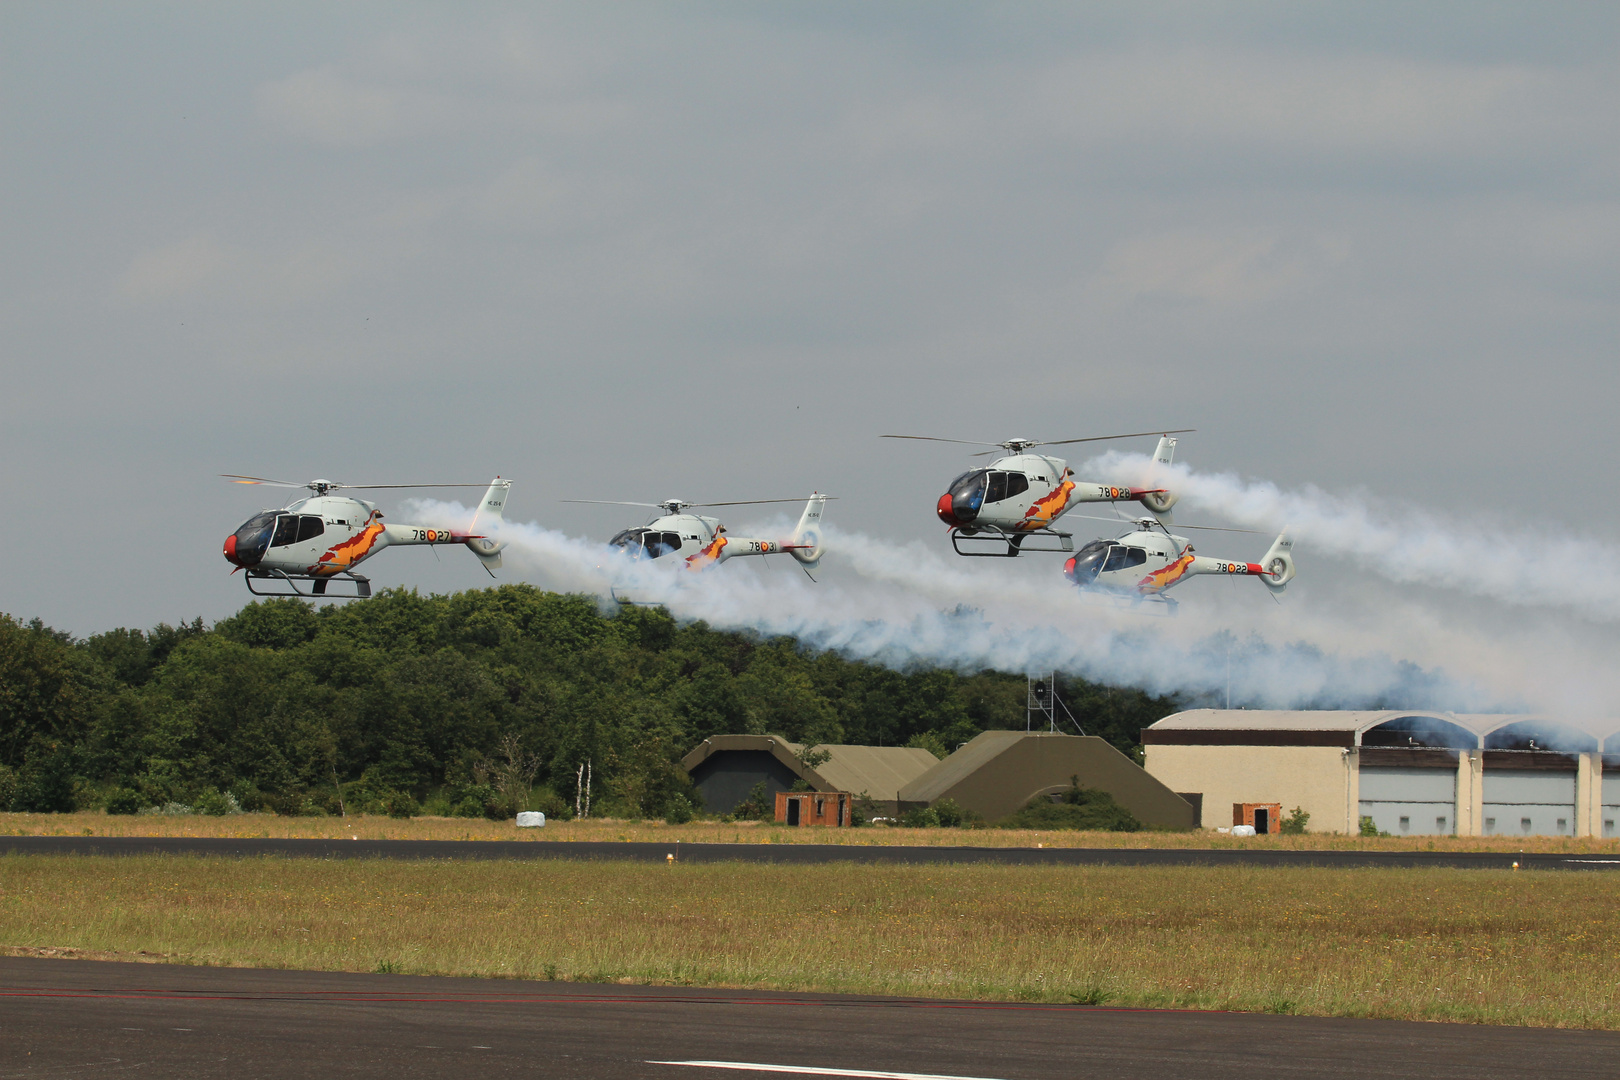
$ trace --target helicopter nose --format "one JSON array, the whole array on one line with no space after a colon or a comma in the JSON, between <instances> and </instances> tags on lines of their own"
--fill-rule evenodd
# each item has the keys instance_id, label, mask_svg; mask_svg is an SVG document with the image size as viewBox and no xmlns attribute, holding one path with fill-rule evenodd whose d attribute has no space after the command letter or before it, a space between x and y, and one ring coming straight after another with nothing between
<instances>
[{"instance_id":1,"label":"helicopter nose","mask_svg":"<svg viewBox=\"0 0 1620 1080\"><path fill-rule=\"evenodd\" d=\"M952 527L958 527L962 524L955 515L952 502L952 496L948 493L941 496L937 504L936 512L941 521Z\"/></svg>"},{"instance_id":2,"label":"helicopter nose","mask_svg":"<svg viewBox=\"0 0 1620 1080\"><path fill-rule=\"evenodd\" d=\"M237 557L237 536L233 533L227 537L224 543L223 551L224 557L227 561L239 566L241 565Z\"/></svg>"},{"instance_id":3,"label":"helicopter nose","mask_svg":"<svg viewBox=\"0 0 1620 1080\"><path fill-rule=\"evenodd\" d=\"M1072 556L1064 563L1063 572L1065 577L1071 582L1075 582L1075 569L1077 560L1077 556Z\"/></svg>"}]
</instances>

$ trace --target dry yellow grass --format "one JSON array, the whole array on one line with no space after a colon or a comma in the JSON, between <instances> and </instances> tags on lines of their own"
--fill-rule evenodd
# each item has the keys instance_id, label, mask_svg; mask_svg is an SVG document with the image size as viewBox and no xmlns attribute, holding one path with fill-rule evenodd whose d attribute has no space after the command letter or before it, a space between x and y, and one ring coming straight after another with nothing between
<instances>
[{"instance_id":1,"label":"dry yellow grass","mask_svg":"<svg viewBox=\"0 0 1620 1080\"><path fill-rule=\"evenodd\" d=\"M962 998L1097 1003L1620 1029L1620 912L1612 877L1596 874L1434 870L689 864L667 865L562 861L422 862L418 861L0 856L0 945L15 951L62 949L100 956L145 954L184 963L834 991Z\"/></svg>"},{"instance_id":2,"label":"dry yellow grass","mask_svg":"<svg viewBox=\"0 0 1620 1080\"><path fill-rule=\"evenodd\" d=\"M857 829L789 828L749 822L730 824L700 821L678 826L655 822L602 819L550 823L543 829L517 829L513 822L458 818L422 818L399 820L376 816L284 818L262 813L225 816L111 816L98 811L72 814L0 813L0 835L334 838L451 840L612 841L1006 847L1164 848L1410 851L1485 851L1620 854L1620 839L1498 836L1466 838L1425 836L1370 838L1325 834L1237 839L1211 831L1118 833L1046 830L861 828Z\"/></svg>"}]
</instances>

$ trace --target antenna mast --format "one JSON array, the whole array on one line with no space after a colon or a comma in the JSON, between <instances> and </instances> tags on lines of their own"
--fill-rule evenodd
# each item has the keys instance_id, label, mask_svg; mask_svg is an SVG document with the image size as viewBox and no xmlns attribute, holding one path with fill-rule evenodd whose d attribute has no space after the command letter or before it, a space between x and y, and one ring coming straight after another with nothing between
<instances>
[{"instance_id":1,"label":"antenna mast","mask_svg":"<svg viewBox=\"0 0 1620 1080\"><path fill-rule=\"evenodd\" d=\"M1050 733L1056 733L1056 721L1059 710L1080 735L1085 735L1084 730L1058 695L1055 671L1048 672L1027 675L1026 732L1032 732L1045 725Z\"/></svg>"}]
</instances>

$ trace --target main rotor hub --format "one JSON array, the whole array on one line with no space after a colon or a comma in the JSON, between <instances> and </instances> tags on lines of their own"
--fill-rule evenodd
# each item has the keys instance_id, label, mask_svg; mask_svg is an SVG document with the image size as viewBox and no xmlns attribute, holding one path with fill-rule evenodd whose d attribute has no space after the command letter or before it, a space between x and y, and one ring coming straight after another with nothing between
<instances>
[{"instance_id":1,"label":"main rotor hub","mask_svg":"<svg viewBox=\"0 0 1620 1080\"><path fill-rule=\"evenodd\" d=\"M1039 444L1038 441L1019 438L1015 439L1010 439L1000 444L1004 448L1014 455L1021 454L1024 450Z\"/></svg>"},{"instance_id":2,"label":"main rotor hub","mask_svg":"<svg viewBox=\"0 0 1620 1080\"><path fill-rule=\"evenodd\" d=\"M315 492L318 496L325 496L337 485L325 479L318 479L310 482L306 485L309 489Z\"/></svg>"},{"instance_id":3,"label":"main rotor hub","mask_svg":"<svg viewBox=\"0 0 1620 1080\"><path fill-rule=\"evenodd\" d=\"M672 515L679 514L682 510L694 504L692 504L676 499L667 499L660 504L661 508L668 514Z\"/></svg>"}]
</instances>

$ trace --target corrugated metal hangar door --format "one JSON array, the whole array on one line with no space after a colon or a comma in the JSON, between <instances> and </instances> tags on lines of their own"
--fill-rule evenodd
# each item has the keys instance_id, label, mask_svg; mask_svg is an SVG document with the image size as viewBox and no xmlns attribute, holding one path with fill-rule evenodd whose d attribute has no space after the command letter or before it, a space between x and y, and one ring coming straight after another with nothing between
<instances>
[{"instance_id":1,"label":"corrugated metal hangar door","mask_svg":"<svg viewBox=\"0 0 1620 1080\"><path fill-rule=\"evenodd\" d=\"M1384 766L1364 766L1359 770L1360 816L1371 817L1378 830L1396 835L1449 835L1455 831L1455 805L1457 774L1455 768Z\"/></svg>"},{"instance_id":2,"label":"corrugated metal hangar door","mask_svg":"<svg viewBox=\"0 0 1620 1080\"><path fill-rule=\"evenodd\" d=\"M1575 772L1532 769L1487 769L1484 773L1484 830L1485 834L1528 835L1573 835L1576 777Z\"/></svg>"},{"instance_id":3,"label":"corrugated metal hangar door","mask_svg":"<svg viewBox=\"0 0 1620 1080\"><path fill-rule=\"evenodd\" d=\"M1602 813L1601 836L1612 837L1620 835L1616 825L1620 822L1620 762L1611 765L1606 756L1603 763L1602 790Z\"/></svg>"}]
</instances>

